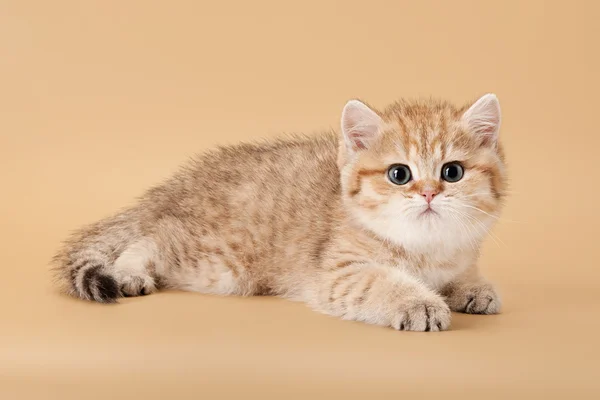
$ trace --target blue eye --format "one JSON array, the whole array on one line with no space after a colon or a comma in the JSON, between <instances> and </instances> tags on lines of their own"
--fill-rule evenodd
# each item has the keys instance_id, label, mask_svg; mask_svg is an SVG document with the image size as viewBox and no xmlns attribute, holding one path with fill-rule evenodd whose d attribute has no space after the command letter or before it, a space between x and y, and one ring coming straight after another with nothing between
<instances>
[{"instance_id":1,"label":"blue eye","mask_svg":"<svg viewBox=\"0 0 600 400\"><path fill-rule=\"evenodd\" d=\"M442 179L448 182L452 183L457 182L462 179L464 173L464 169L460 163L456 162L451 162L446 164L442 168Z\"/></svg>"},{"instance_id":2,"label":"blue eye","mask_svg":"<svg viewBox=\"0 0 600 400\"><path fill-rule=\"evenodd\" d=\"M393 183L397 185L404 185L411 180L411 172L409 167L401 164L396 164L398 165L393 165L389 168L388 173L388 179Z\"/></svg>"}]
</instances>

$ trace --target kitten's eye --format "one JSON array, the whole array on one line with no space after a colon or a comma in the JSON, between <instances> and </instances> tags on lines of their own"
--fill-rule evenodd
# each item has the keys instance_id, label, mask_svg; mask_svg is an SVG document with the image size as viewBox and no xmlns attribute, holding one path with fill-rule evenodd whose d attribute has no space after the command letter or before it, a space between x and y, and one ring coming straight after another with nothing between
<instances>
[{"instance_id":1,"label":"kitten's eye","mask_svg":"<svg viewBox=\"0 0 600 400\"><path fill-rule=\"evenodd\" d=\"M403 185L407 183L411 180L411 172L408 166L400 164L398 164L390 167L388 171L388 177L391 182L397 185Z\"/></svg>"},{"instance_id":2,"label":"kitten's eye","mask_svg":"<svg viewBox=\"0 0 600 400\"><path fill-rule=\"evenodd\" d=\"M452 162L445 164L442 168L442 179L448 182L452 183L461 180L464 174L464 170L461 164L457 162Z\"/></svg>"}]
</instances>

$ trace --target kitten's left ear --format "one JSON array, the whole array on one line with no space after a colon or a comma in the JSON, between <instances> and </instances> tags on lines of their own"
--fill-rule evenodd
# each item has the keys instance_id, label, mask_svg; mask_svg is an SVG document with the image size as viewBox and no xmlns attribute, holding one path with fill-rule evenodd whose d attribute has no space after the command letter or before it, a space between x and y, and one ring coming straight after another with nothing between
<instances>
[{"instance_id":1,"label":"kitten's left ear","mask_svg":"<svg viewBox=\"0 0 600 400\"><path fill-rule=\"evenodd\" d=\"M496 144L498 139L501 119L501 112L498 99L495 94L486 94L474 103L463 115L461 119L468 131L480 137L483 144Z\"/></svg>"}]
</instances>

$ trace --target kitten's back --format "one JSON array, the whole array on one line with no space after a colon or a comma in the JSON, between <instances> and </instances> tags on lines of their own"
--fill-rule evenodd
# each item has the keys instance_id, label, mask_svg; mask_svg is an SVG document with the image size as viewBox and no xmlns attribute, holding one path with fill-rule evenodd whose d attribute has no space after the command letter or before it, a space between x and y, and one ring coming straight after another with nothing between
<instances>
[{"instance_id":1,"label":"kitten's back","mask_svg":"<svg viewBox=\"0 0 600 400\"><path fill-rule=\"evenodd\" d=\"M54 259L56 276L67 292L82 298L109 303L121 295L147 294L163 287L223 294L257 294L290 285L277 279L295 279L295 268L309 268L317 263L335 221L333 214L339 202L339 173L336 162L338 144L336 134L329 133L318 136L297 136L258 143L221 147L198 156L186 164L171 178L146 192L137 205L76 232Z\"/></svg>"},{"instance_id":2,"label":"kitten's back","mask_svg":"<svg viewBox=\"0 0 600 400\"><path fill-rule=\"evenodd\" d=\"M282 139L222 147L199 156L186 166L167 183L150 190L141 203L148 204L151 211L148 226L157 226L156 219L175 221L181 227L174 232L187 231L178 238L180 243L191 243L203 254L217 253L218 257L232 259L231 264L243 264L245 270L253 276L247 280L257 283L248 292L261 292L260 287L276 288L283 285L276 281L281 278L294 279L294 269L311 267L317 264L336 222L335 212L339 211L339 171L337 165L338 139L334 132L315 136L294 136ZM173 264L186 262L181 260L172 260Z\"/></svg>"}]
</instances>

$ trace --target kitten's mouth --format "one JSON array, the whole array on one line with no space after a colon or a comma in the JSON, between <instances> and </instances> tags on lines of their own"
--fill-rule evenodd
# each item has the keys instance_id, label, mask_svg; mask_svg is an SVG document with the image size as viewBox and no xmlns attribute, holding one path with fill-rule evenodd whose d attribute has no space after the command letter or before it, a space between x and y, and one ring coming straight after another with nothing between
<instances>
[{"instance_id":1,"label":"kitten's mouth","mask_svg":"<svg viewBox=\"0 0 600 400\"><path fill-rule=\"evenodd\" d=\"M426 210L425 210L418 215L421 217L425 217L430 216L439 215L438 213L429 206L428 206Z\"/></svg>"}]
</instances>

